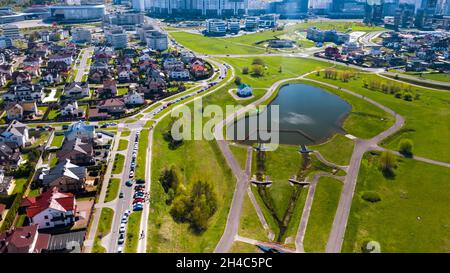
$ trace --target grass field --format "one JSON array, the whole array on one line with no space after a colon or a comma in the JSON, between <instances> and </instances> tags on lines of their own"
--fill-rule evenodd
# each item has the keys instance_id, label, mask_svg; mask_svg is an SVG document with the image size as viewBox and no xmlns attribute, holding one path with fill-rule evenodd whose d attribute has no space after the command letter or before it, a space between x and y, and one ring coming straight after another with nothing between
<instances>
[{"instance_id":1,"label":"grass field","mask_svg":"<svg viewBox=\"0 0 450 273\"><path fill-rule=\"evenodd\" d=\"M332 225L342 189L342 182L329 177L321 177L318 182L316 189L305 235L304 240L304 248L306 252L325 252L326 245Z\"/></svg>"},{"instance_id":2,"label":"grass field","mask_svg":"<svg viewBox=\"0 0 450 273\"><path fill-rule=\"evenodd\" d=\"M284 57L275 56L271 57L263 56L265 57L260 57L264 62L266 68L264 71L264 75L259 77L251 75L252 63L254 59L249 57L245 58L224 58L222 59L234 67L236 71L236 76L239 76L242 80L242 82L248 84L254 88L267 88L277 81L286 78L293 78L317 69L321 69L330 66L328 63L320 61L302 58ZM251 73L244 75L242 71L244 67L248 67ZM281 66L281 72L279 71Z\"/></svg>"},{"instance_id":3,"label":"grass field","mask_svg":"<svg viewBox=\"0 0 450 273\"><path fill-rule=\"evenodd\" d=\"M131 133L131 131L129 130L126 130L122 131L120 136L123 137L128 137Z\"/></svg>"},{"instance_id":4,"label":"grass field","mask_svg":"<svg viewBox=\"0 0 450 273\"><path fill-rule=\"evenodd\" d=\"M108 202L112 201L117 198L118 192L118 191L120 187L121 180L117 178L112 178L111 180L110 178L108 185L104 202Z\"/></svg>"},{"instance_id":5,"label":"grass field","mask_svg":"<svg viewBox=\"0 0 450 273\"><path fill-rule=\"evenodd\" d=\"M141 219L142 211L137 211L139 212L133 212L129 217L129 218L126 231L126 238L125 242L124 251L126 253L136 253L138 244L139 237L140 223Z\"/></svg>"},{"instance_id":6,"label":"grass field","mask_svg":"<svg viewBox=\"0 0 450 273\"><path fill-rule=\"evenodd\" d=\"M450 200L449 196L450 188L448 181L450 174L450 169L405 158L398 158L397 166L394 178L385 178L379 169L379 157L374 153L368 153L363 158L351 210L343 247L343 252L361 252L361 247L366 240L374 240L380 243L382 252L450 252L450 237L449 222ZM367 202L361 198L362 194L368 191L377 192L382 201L374 203Z\"/></svg>"},{"instance_id":7,"label":"grass field","mask_svg":"<svg viewBox=\"0 0 450 273\"><path fill-rule=\"evenodd\" d=\"M262 241L269 241L266 233L256 213L256 211L247 194L244 199L239 226L238 235L245 237Z\"/></svg>"},{"instance_id":8,"label":"grass field","mask_svg":"<svg viewBox=\"0 0 450 273\"><path fill-rule=\"evenodd\" d=\"M308 147L310 149L319 151L324 158L336 164L341 165L348 165L353 151L354 142L346 137L340 134L336 134L326 142L322 144Z\"/></svg>"},{"instance_id":9,"label":"grass field","mask_svg":"<svg viewBox=\"0 0 450 273\"><path fill-rule=\"evenodd\" d=\"M173 31L169 33L176 41L194 51L205 54L260 54L265 52L263 45L258 43L269 39L273 39L277 37L284 38L301 38L297 35L297 31L305 31L312 26L316 26L321 29L335 29L339 31L372 31L381 30L384 28L367 26L361 23L357 23L337 21L310 21L287 26L284 30L267 30L255 33L241 35L234 37L207 37L200 34L196 34L182 31ZM297 42L303 46L308 47L314 45L308 40L301 40Z\"/></svg>"},{"instance_id":10,"label":"grass field","mask_svg":"<svg viewBox=\"0 0 450 273\"><path fill-rule=\"evenodd\" d=\"M116 154L115 159L114 157L114 162L112 172L112 174L120 174L122 172L124 165L125 157L121 154Z\"/></svg>"},{"instance_id":11,"label":"grass field","mask_svg":"<svg viewBox=\"0 0 450 273\"><path fill-rule=\"evenodd\" d=\"M54 135L54 136L50 145L52 147L61 147L61 146L63 143L64 139L64 135Z\"/></svg>"},{"instance_id":12,"label":"grass field","mask_svg":"<svg viewBox=\"0 0 450 273\"><path fill-rule=\"evenodd\" d=\"M94 247L93 245L92 253L102 253L106 252L106 250L101 244L101 239L110 232L111 228L112 220L113 220L114 212L112 209L108 208L102 208L98 227L94 242Z\"/></svg>"},{"instance_id":13,"label":"grass field","mask_svg":"<svg viewBox=\"0 0 450 273\"><path fill-rule=\"evenodd\" d=\"M322 76L312 74L308 77L326 82L352 90L376 101L390 108L400 114L406 119L405 129L391 137L382 143L385 147L396 150L399 142L402 138L410 138L414 143L413 152L418 155L446 162L450 162L450 155L444 147L450 147L450 124L448 121L450 118L450 109L447 105L450 100L450 93L446 92L434 91L429 89L412 86L411 88L414 93L420 95L420 98L412 101L406 101L402 99L397 99L393 95L367 89L363 85L363 80L378 79L382 81L384 80L373 74L361 74L359 78L345 83L339 80L324 79ZM366 126L361 128L367 131L372 129Z\"/></svg>"},{"instance_id":14,"label":"grass field","mask_svg":"<svg viewBox=\"0 0 450 273\"><path fill-rule=\"evenodd\" d=\"M128 140L120 139L119 142L118 151L122 151L127 150L128 146Z\"/></svg>"},{"instance_id":15,"label":"grass field","mask_svg":"<svg viewBox=\"0 0 450 273\"><path fill-rule=\"evenodd\" d=\"M149 216L149 238L147 245L151 252L212 252L220 238L224 228L234 188L234 178L221 155L215 142L201 141L184 141L183 145L174 150L169 149L168 144L163 138L162 134L171 120L166 117L155 127L152 160L152 166L151 203L151 212ZM201 234L196 234L189 229L189 224L175 222L169 213L170 207L166 205L166 195L158 179L163 169L174 164L181 172L184 181L190 181L201 180L208 181L214 185L218 203L216 212L209 220L208 229Z\"/></svg>"},{"instance_id":16,"label":"grass field","mask_svg":"<svg viewBox=\"0 0 450 273\"><path fill-rule=\"evenodd\" d=\"M245 170L246 163L247 157L247 149L241 146L230 144L229 147L235 158L238 162L242 170Z\"/></svg>"},{"instance_id":17,"label":"grass field","mask_svg":"<svg viewBox=\"0 0 450 273\"><path fill-rule=\"evenodd\" d=\"M138 146L137 158L136 163L136 172L135 176L136 178L145 179L145 167L147 158L147 154L149 131L148 129L143 129L140 134Z\"/></svg>"},{"instance_id":18,"label":"grass field","mask_svg":"<svg viewBox=\"0 0 450 273\"><path fill-rule=\"evenodd\" d=\"M242 242L238 241L235 241L232 246L230 252L231 253L258 253L260 252L256 246Z\"/></svg>"}]
</instances>

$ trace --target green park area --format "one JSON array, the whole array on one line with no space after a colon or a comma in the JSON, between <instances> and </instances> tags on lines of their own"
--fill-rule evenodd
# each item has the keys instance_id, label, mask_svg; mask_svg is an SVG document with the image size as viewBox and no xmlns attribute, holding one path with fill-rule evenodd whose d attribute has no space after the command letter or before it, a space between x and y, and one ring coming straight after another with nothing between
<instances>
[{"instance_id":1,"label":"green park area","mask_svg":"<svg viewBox=\"0 0 450 273\"><path fill-rule=\"evenodd\" d=\"M325 252L325 249L331 229L341 192L342 186L342 182L329 177L322 177L318 180L312 206L309 217L304 239L304 248L306 252Z\"/></svg>"},{"instance_id":2,"label":"green park area","mask_svg":"<svg viewBox=\"0 0 450 273\"><path fill-rule=\"evenodd\" d=\"M117 197L120 186L120 184L121 180L117 178L114 178L110 179L108 184L105 198L104 202L108 202L113 201Z\"/></svg>"},{"instance_id":3,"label":"green park area","mask_svg":"<svg viewBox=\"0 0 450 273\"><path fill-rule=\"evenodd\" d=\"M136 172L135 177L139 179L145 179L145 168L147 160L147 150L148 146L149 130L147 129L142 129L139 138L137 157Z\"/></svg>"},{"instance_id":4,"label":"green park area","mask_svg":"<svg viewBox=\"0 0 450 273\"><path fill-rule=\"evenodd\" d=\"M230 253L257 253L262 252L254 245L238 241L235 241L232 246Z\"/></svg>"},{"instance_id":5,"label":"green park area","mask_svg":"<svg viewBox=\"0 0 450 273\"><path fill-rule=\"evenodd\" d=\"M101 245L101 239L105 236L110 233L111 229L112 222L114 214L113 210L109 208L102 208L101 211L100 219L96 234L92 251L92 253L105 253L106 249Z\"/></svg>"},{"instance_id":6,"label":"green park area","mask_svg":"<svg viewBox=\"0 0 450 273\"><path fill-rule=\"evenodd\" d=\"M385 140L382 145L393 150L397 150L400 141L405 138L411 139L414 142L413 153L417 155L441 161L450 162L450 154L442 147L448 147L450 144L450 109L447 102L450 101L450 93L428 89L403 83L389 81L389 80L373 74L359 73L345 81L338 78L337 79L325 78L324 73L318 75L314 73L308 76L309 78L321 81L345 88L371 99L388 107L404 117L406 121L405 126L397 133ZM374 125L362 126L360 132L373 132ZM351 133L344 122L344 128ZM363 135L354 134L357 136L364 137ZM388 119L392 122L392 118Z\"/></svg>"},{"instance_id":7,"label":"green park area","mask_svg":"<svg viewBox=\"0 0 450 273\"><path fill-rule=\"evenodd\" d=\"M64 139L64 135L56 135L56 133L53 137L52 141L50 145L52 147L56 147L60 148L63 143Z\"/></svg>"},{"instance_id":8,"label":"green park area","mask_svg":"<svg viewBox=\"0 0 450 273\"><path fill-rule=\"evenodd\" d=\"M133 212L129 217L129 218L126 231L126 239L125 243L124 252L129 253L136 253L139 239L140 223L142 214L142 210L137 212Z\"/></svg>"},{"instance_id":9,"label":"green park area","mask_svg":"<svg viewBox=\"0 0 450 273\"><path fill-rule=\"evenodd\" d=\"M120 174L122 172L124 164L125 158L126 157L121 154L116 154L116 156L115 156L112 170L112 174Z\"/></svg>"},{"instance_id":10,"label":"green park area","mask_svg":"<svg viewBox=\"0 0 450 273\"><path fill-rule=\"evenodd\" d=\"M128 140L120 139L119 142L118 151L122 151L127 150L128 146Z\"/></svg>"},{"instance_id":11,"label":"green park area","mask_svg":"<svg viewBox=\"0 0 450 273\"><path fill-rule=\"evenodd\" d=\"M285 38L296 41L299 46L309 47L314 46L312 42L304 38L304 35L299 35L299 32L304 32L310 27L315 26L323 30L330 29L334 29L345 32L358 31L367 32L381 30L384 28L378 27L367 26L361 23L336 21L309 21L286 26L283 30L267 30L255 33L245 34L232 37L208 37L198 33L193 33L182 31L173 31L169 33L177 42L196 52L204 54L258 54L265 53L266 49L262 42L270 39Z\"/></svg>"},{"instance_id":12,"label":"green park area","mask_svg":"<svg viewBox=\"0 0 450 273\"><path fill-rule=\"evenodd\" d=\"M353 152L354 142L348 138L340 134L336 134L325 142L319 145L309 146L309 149L318 151L323 157L329 161L342 166L348 165L350 161L351 156Z\"/></svg>"},{"instance_id":13,"label":"green park area","mask_svg":"<svg viewBox=\"0 0 450 273\"><path fill-rule=\"evenodd\" d=\"M365 244L369 241L375 241L380 244L382 252L450 252L450 237L448 215L450 208L450 200L448 196L450 185L445 178L450 176L450 169L443 167L405 158L396 157L392 174L384 175L380 169L380 156L376 153L367 153L363 158L351 209L343 247L343 252L361 252Z\"/></svg>"},{"instance_id":14,"label":"green park area","mask_svg":"<svg viewBox=\"0 0 450 273\"><path fill-rule=\"evenodd\" d=\"M249 238L254 239L261 241L269 241L267 234L262 225L259 219L255 209L249 197L246 194L243 204L241 212L241 216L239 226L238 235Z\"/></svg>"}]
</instances>

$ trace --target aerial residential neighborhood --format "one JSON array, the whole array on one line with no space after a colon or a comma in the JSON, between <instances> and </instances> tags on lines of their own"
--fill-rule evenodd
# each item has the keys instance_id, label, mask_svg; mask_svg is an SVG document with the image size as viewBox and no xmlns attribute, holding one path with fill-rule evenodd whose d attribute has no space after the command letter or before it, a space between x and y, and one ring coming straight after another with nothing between
<instances>
[{"instance_id":1,"label":"aerial residential neighborhood","mask_svg":"<svg viewBox=\"0 0 450 273\"><path fill-rule=\"evenodd\" d=\"M143 0L66 0L62 1L5 1L0 8L0 253L238 253L242 255L272 253L301 255L306 253L449 253L450 165L450 1L446 0L279 0L242 0L157 1ZM178 268L195 268L184 260ZM262 267L270 268L268 259Z\"/></svg>"}]
</instances>

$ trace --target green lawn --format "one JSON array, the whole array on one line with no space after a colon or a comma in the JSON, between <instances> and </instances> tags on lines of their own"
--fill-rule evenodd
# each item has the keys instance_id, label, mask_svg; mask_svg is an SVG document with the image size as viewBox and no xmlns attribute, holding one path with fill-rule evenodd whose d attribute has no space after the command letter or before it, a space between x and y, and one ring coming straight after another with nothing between
<instances>
[{"instance_id":1,"label":"green lawn","mask_svg":"<svg viewBox=\"0 0 450 273\"><path fill-rule=\"evenodd\" d=\"M312 21L305 23L299 23L287 27L283 30L274 31L270 30L254 33L241 35L234 37L207 37L200 34L195 34L182 31L171 31L169 34L178 42L196 52L207 54L260 54L265 52L265 49L260 42L278 37L283 38L288 38L298 40L301 38L296 31L305 31L312 26L316 26L322 29L336 29L339 31L372 31L381 30L384 28L366 26L361 23L326 21ZM302 39L298 42L303 46L309 47L313 45L308 40Z\"/></svg>"},{"instance_id":2,"label":"green lawn","mask_svg":"<svg viewBox=\"0 0 450 273\"><path fill-rule=\"evenodd\" d=\"M233 145L234 144L229 144L229 147L235 158L238 162L242 170L245 170L246 163L247 157L247 149L241 146Z\"/></svg>"},{"instance_id":3,"label":"green lawn","mask_svg":"<svg viewBox=\"0 0 450 273\"><path fill-rule=\"evenodd\" d=\"M145 179L145 171L147 159L147 150L149 134L149 130L147 129L143 129L140 134L138 148L136 164L136 172L135 176L136 178Z\"/></svg>"},{"instance_id":4,"label":"green lawn","mask_svg":"<svg viewBox=\"0 0 450 273\"><path fill-rule=\"evenodd\" d=\"M60 112L61 111L53 109L51 110L50 111L47 117L48 120L53 120L57 118L59 116Z\"/></svg>"},{"instance_id":5,"label":"green lawn","mask_svg":"<svg viewBox=\"0 0 450 273\"><path fill-rule=\"evenodd\" d=\"M321 177L318 182L315 193L304 239L304 248L306 252L325 252L326 245L332 225L339 200L343 184L338 180L328 177Z\"/></svg>"},{"instance_id":6,"label":"green lawn","mask_svg":"<svg viewBox=\"0 0 450 273\"><path fill-rule=\"evenodd\" d=\"M406 101L402 99L395 98L393 95L367 89L363 85L363 80L377 79L381 81L386 81L373 74L361 74L358 79L353 79L346 83L339 80L324 79L322 75L318 76L313 74L308 77L346 88L372 99L390 108L403 116L406 120L406 124L402 131L389 138L381 144L386 147L392 149L397 149L399 141L403 138L410 138L414 143L413 152L418 155L446 162L450 162L450 155L444 147L450 146L450 114L450 107L448 107L448 101L450 101L450 92L442 92L414 86L410 86L413 94L419 94L421 98L410 101ZM360 128L369 131L373 131L372 126L363 126Z\"/></svg>"},{"instance_id":7,"label":"green lawn","mask_svg":"<svg viewBox=\"0 0 450 273\"><path fill-rule=\"evenodd\" d=\"M263 227L256 213L256 211L247 194L244 199L243 207L242 207L240 220L238 234L245 237L262 241L269 241L266 232Z\"/></svg>"},{"instance_id":8,"label":"green lawn","mask_svg":"<svg viewBox=\"0 0 450 273\"><path fill-rule=\"evenodd\" d=\"M336 164L341 165L348 165L353 151L354 142L348 138L340 134L336 134L326 142L322 144L308 147L310 149L319 151L324 158Z\"/></svg>"},{"instance_id":9,"label":"green lawn","mask_svg":"<svg viewBox=\"0 0 450 273\"><path fill-rule=\"evenodd\" d=\"M126 238L125 243L124 252L129 253L136 253L138 244L140 227L140 223L141 219L142 211L137 211L139 212L134 212L129 216L129 220L127 225L126 234Z\"/></svg>"},{"instance_id":10,"label":"green lawn","mask_svg":"<svg viewBox=\"0 0 450 273\"><path fill-rule=\"evenodd\" d=\"M258 253L261 252L257 250L259 250L255 245L249 244L242 242L238 241L234 241L236 242L233 242L232 249L231 247L230 253Z\"/></svg>"},{"instance_id":11,"label":"green lawn","mask_svg":"<svg viewBox=\"0 0 450 273\"><path fill-rule=\"evenodd\" d=\"M63 143L64 139L64 135L54 135L53 139L50 146L55 147L61 147L61 146Z\"/></svg>"},{"instance_id":12,"label":"green lawn","mask_svg":"<svg viewBox=\"0 0 450 273\"><path fill-rule=\"evenodd\" d=\"M128 140L120 139L119 142L118 151L122 151L127 150L128 146Z\"/></svg>"},{"instance_id":13,"label":"green lawn","mask_svg":"<svg viewBox=\"0 0 450 273\"><path fill-rule=\"evenodd\" d=\"M205 54L251 54L264 53L265 51L264 49L251 44L245 43L241 43L241 41L237 41L232 38L228 38L206 37L202 35L185 32L179 31L181 32L170 32L169 35L176 39L177 42L194 51Z\"/></svg>"},{"instance_id":14,"label":"green lawn","mask_svg":"<svg viewBox=\"0 0 450 273\"><path fill-rule=\"evenodd\" d=\"M438 73L430 73L428 74L423 74L423 77L429 79L437 81L448 82L450 82L450 74Z\"/></svg>"},{"instance_id":15,"label":"green lawn","mask_svg":"<svg viewBox=\"0 0 450 273\"><path fill-rule=\"evenodd\" d=\"M379 155L368 153L364 157L362 162L344 241L343 252L361 252L361 247L366 240L374 240L380 243L382 252L450 252L450 233L449 222L450 200L449 196L450 188L448 181L450 174L450 168L443 167L403 158L398 158L398 166L395 170L395 178L385 178L379 169ZM362 194L368 191L377 192L382 201L374 203L367 202L361 198Z\"/></svg>"},{"instance_id":16,"label":"green lawn","mask_svg":"<svg viewBox=\"0 0 450 273\"><path fill-rule=\"evenodd\" d=\"M101 239L111 231L111 226L114 214L113 210L109 208L102 208L98 227L94 242L94 247L93 245L92 253L102 253L106 252L106 250L101 244Z\"/></svg>"},{"instance_id":17,"label":"green lawn","mask_svg":"<svg viewBox=\"0 0 450 273\"><path fill-rule=\"evenodd\" d=\"M131 133L131 131L127 129L127 130L122 131L121 133L121 137L128 137Z\"/></svg>"},{"instance_id":18,"label":"green lawn","mask_svg":"<svg viewBox=\"0 0 450 273\"><path fill-rule=\"evenodd\" d=\"M239 76L242 80L242 82L248 84L254 88L267 88L277 81L286 78L293 78L312 71L315 70L330 66L327 62L320 61L302 58L284 57L272 57L263 56L265 57L260 57L264 62L266 68L264 71L264 75L260 77L251 75L252 64L253 58L248 57L246 58L224 58L222 59L234 67L236 71L236 76ZM248 74L243 74L242 71L244 67L248 67L251 72ZM281 72L279 71L281 66Z\"/></svg>"},{"instance_id":19,"label":"green lawn","mask_svg":"<svg viewBox=\"0 0 450 273\"><path fill-rule=\"evenodd\" d=\"M122 171L123 170L125 157L121 154L116 154L114 161L112 172L112 174L120 174Z\"/></svg>"},{"instance_id":20,"label":"green lawn","mask_svg":"<svg viewBox=\"0 0 450 273\"><path fill-rule=\"evenodd\" d=\"M117 198L118 193L120 186L121 180L117 178L113 178L109 180L104 202L108 202L112 201Z\"/></svg>"},{"instance_id":21,"label":"green lawn","mask_svg":"<svg viewBox=\"0 0 450 273\"><path fill-rule=\"evenodd\" d=\"M212 252L220 238L224 229L235 184L234 178L221 155L216 143L211 141L185 141L183 145L174 150L169 149L168 143L163 139L162 135L171 120L165 117L155 128L153 145L152 162L151 206L152 210L148 221L149 235L147 245L150 252ZM207 230L200 234L193 233L189 228L189 224L175 222L169 213L170 207L166 205L166 195L158 179L163 169L173 165L180 169L184 181L205 180L214 185L218 203L216 212L209 220Z\"/></svg>"}]
</instances>

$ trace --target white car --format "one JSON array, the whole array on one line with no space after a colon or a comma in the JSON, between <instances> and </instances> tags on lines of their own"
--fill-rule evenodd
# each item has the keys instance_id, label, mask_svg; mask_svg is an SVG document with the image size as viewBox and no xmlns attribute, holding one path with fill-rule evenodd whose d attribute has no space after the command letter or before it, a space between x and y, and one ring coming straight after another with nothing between
<instances>
[{"instance_id":1,"label":"white car","mask_svg":"<svg viewBox=\"0 0 450 273\"><path fill-rule=\"evenodd\" d=\"M120 245L117 249L117 253L122 253L123 251L123 247L121 246Z\"/></svg>"},{"instance_id":2,"label":"white car","mask_svg":"<svg viewBox=\"0 0 450 273\"><path fill-rule=\"evenodd\" d=\"M125 227L121 227L119 230L119 233L125 233Z\"/></svg>"}]
</instances>

